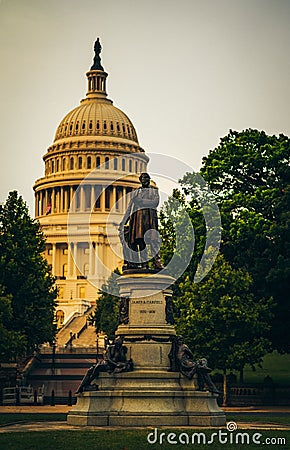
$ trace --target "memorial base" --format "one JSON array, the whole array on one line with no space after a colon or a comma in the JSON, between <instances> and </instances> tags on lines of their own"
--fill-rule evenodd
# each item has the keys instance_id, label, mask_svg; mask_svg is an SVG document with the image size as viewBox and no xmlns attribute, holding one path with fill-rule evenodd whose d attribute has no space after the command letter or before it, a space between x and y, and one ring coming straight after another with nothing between
<instances>
[{"instance_id":1,"label":"memorial base","mask_svg":"<svg viewBox=\"0 0 290 450\"><path fill-rule=\"evenodd\" d=\"M217 395L207 391L198 391L195 379L189 380L178 372L170 372L170 361L168 355L171 349L173 339L176 334L172 319L171 297L172 293L170 286L175 280L171 277L161 273L156 274L136 273L121 276L118 281L123 311L120 317L121 322L116 332L116 336L122 336L123 342L127 349L127 357L133 359L134 367L133 372L125 372L116 374L100 373L90 390L77 395L77 403L68 414L68 424L83 426L122 426L126 427L189 426L224 426L226 421L225 414L217 405Z\"/></svg>"},{"instance_id":2,"label":"memorial base","mask_svg":"<svg viewBox=\"0 0 290 450\"><path fill-rule=\"evenodd\" d=\"M85 392L79 395L77 403L69 413L67 421L69 425L88 426L97 426L101 427L108 426L136 427L181 426L224 426L226 420L224 412L220 410L216 402L217 395L209 392L197 391L193 380L189 381L178 373L161 373L155 372L134 372L114 375L100 374L98 381L98 390Z\"/></svg>"}]
</instances>

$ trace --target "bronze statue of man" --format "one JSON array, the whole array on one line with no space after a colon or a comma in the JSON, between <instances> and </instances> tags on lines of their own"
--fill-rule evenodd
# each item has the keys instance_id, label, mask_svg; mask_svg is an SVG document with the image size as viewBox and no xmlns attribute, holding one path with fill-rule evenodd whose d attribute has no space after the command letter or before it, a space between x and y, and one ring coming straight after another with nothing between
<instances>
[{"instance_id":1,"label":"bronze statue of man","mask_svg":"<svg viewBox=\"0 0 290 450\"><path fill-rule=\"evenodd\" d=\"M116 373L132 371L133 369L133 363L132 359L127 360L126 356L127 352L127 347L123 345L123 337L119 336L115 339L113 344L109 345L107 349L103 360L92 366L88 370L76 392L78 394L89 388L94 380L98 377L100 372L106 372L116 374Z\"/></svg>"},{"instance_id":2,"label":"bronze statue of man","mask_svg":"<svg viewBox=\"0 0 290 450\"><path fill-rule=\"evenodd\" d=\"M191 380L196 373L197 376L198 390L204 390L204 385L206 384L210 392L217 394L219 394L218 390L214 384L209 374L212 370L207 366L207 362L206 358L195 360L192 352L186 344L185 344L183 336L175 336L172 343L172 347L169 356L168 354L171 364L171 371L178 371L186 377Z\"/></svg>"},{"instance_id":3,"label":"bronze statue of man","mask_svg":"<svg viewBox=\"0 0 290 450\"><path fill-rule=\"evenodd\" d=\"M120 238L123 246L125 265L129 268L137 268L141 266L143 268L148 268L148 256L146 244L149 245L154 266L154 268L158 270L162 269L159 253L160 241L158 230L158 226L157 207L159 203L159 195L158 190L155 186L150 186L150 177L148 173L142 173L139 178L141 186L133 191L127 210L119 226ZM127 230L126 225L129 220L129 226Z\"/></svg>"}]
</instances>

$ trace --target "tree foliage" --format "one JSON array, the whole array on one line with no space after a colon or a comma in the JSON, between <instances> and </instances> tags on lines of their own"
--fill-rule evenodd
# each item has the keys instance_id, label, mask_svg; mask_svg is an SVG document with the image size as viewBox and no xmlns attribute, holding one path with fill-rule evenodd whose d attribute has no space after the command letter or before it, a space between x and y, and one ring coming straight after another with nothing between
<instances>
[{"instance_id":1,"label":"tree foliage","mask_svg":"<svg viewBox=\"0 0 290 450\"><path fill-rule=\"evenodd\" d=\"M162 245L160 251L163 264L167 267L174 256L176 260L175 266L182 266L184 258L189 259L189 263L184 273L180 275L178 270L173 267L170 274L179 280L172 286L175 298L180 294L179 285L184 278L189 277L192 281L193 279L204 250L206 229L204 219L200 205L193 199L189 202L184 193L180 192L178 189L174 189L172 196L164 203L160 211L159 218L159 230L162 240ZM194 235L194 251L191 258L189 258L189 245L192 241L188 238L187 233L192 233L188 226L185 216L190 219ZM179 237L179 241L177 244L177 232Z\"/></svg>"},{"instance_id":2,"label":"tree foliage","mask_svg":"<svg viewBox=\"0 0 290 450\"><path fill-rule=\"evenodd\" d=\"M97 305L94 314L91 319L92 319L92 323L96 326L96 331L105 333L109 339L113 339L118 325L119 307L120 300L119 299L119 287L115 280L115 276L112 275L108 280L102 287L102 290L100 290L100 296L97 300ZM120 274L117 268L114 273Z\"/></svg>"},{"instance_id":3,"label":"tree foliage","mask_svg":"<svg viewBox=\"0 0 290 450\"><path fill-rule=\"evenodd\" d=\"M10 331L22 336L22 346L25 341L25 351L30 352L44 342L51 341L55 335L54 314L55 300L57 292L46 261L41 254L45 247L45 242L38 222L34 221L29 215L27 207L22 198L14 191L9 194L6 204L0 206L0 283L3 288L3 298L9 299L10 306L6 303L8 314L6 324Z\"/></svg>"},{"instance_id":4,"label":"tree foliage","mask_svg":"<svg viewBox=\"0 0 290 450\"><path fill-rule=\"evenodd\" d=\"M10 325L13 315L11 296L5 295L3 286L0 286L0 361L7 361L16 359L19 356L25 351L26 343L26 338L19 332L10 329Z\"/></svg>"},{"instance_id":5,"label":"tree foliage","mask_svg":"<svg viewBox=\"0 0 290 450\"><path fill-rule=\"evenodd\" d=\"M274 136L269 136L262 131L249 129L241 132L230 131L228 135L222 139L218 147L210 152L208 156L203 159L201 173L209 184L218 201L222 217L223 227L222 245L221 249L227 260L235 267L244 268L253 277L253 284L252 291L257 301L262 297L273 296L276 306L272 325L269 335L274 347L280 351L290 352L290 332L288 324L290 319L290 306L288 293L290 286L290 213L290 139L284 135ZM182 181L188 185L192 185L192 177L189 175Z\"/></svg>"},{"instance_id":6,"label":"tree foliage","mask_svg":"<svg viewBox=\"0 0 290 450\"><path fill-rule=\"evenodd\" d=\"M187 277L180 287L182 294L175 302L181 314L177 326L178 333L184 335L198 357L207 357L212 365L217 369L241 370L246 363L253 365L260 362L261 358L270 347L270 341L264 337L265 333L269 328L272 315L273 299L261 299L257 303L251 291L252 280L248 273L240 269L233 269L220 253L209 273L200 283L193 283Z\"/></svg>"},{"instance_id":7,"label":"tree foliage","mask_svg":"<svg viewBox=\"0 0 290 450\"><path fill-rule=\"evenodd\" d=\"M214 367L224 370L231 369L242 370L246 362L255 366L269 349L275 348L281 351L289 351L290 333L288 325L290 317L289 291L290 259L290 193L289 184L290 140L285 136L269 136L257 130L246 130L242 132L231 131L209 155L203 159L201 174L208 184L218 204L222 221L221 253L207 277L198 284L194 283L195 274L204 251L210 253L213 249L205 245L208 234L215 225L215 217L210 226L204 220L207 197L212 194L198 180L199 174L187 173L181 181L182 192L174 192L173 197L182 199L193 224L196 240L194 254L188 267L174 288L174 294L178 332L183 334L188 343L193 346L197 356L207 356ZM161 210L161 231L165 244L162 252L165 263L176 251L172 221L171 198Z\"/></svg>"},{"instance_id":8,"label":"tree foliage","mask_svg":"<svg viewBox=\"0 0 290 450\"><path fill-rule=\"evenodd\" d=\"M209 365L222 371L224 375L224 389L223 404L227 405L227 393L226 378L228 369L242 371L246 363L253 366L261 362L262 358L270 349L271 342L265 337L265 333L269 330L272 313L273 303L272 299L261 299L257 303L251 291L252 280L248 273L240 269L234 269L224 258L220 253L209 273L200 283L193 283L187 276L180 286L181 295L176 299L176 305L179 312L179 318L177 324L177 333L186 336L187 342L191 347L196 357L206 357L209 361Z\"/></svg>"}]
</instances>

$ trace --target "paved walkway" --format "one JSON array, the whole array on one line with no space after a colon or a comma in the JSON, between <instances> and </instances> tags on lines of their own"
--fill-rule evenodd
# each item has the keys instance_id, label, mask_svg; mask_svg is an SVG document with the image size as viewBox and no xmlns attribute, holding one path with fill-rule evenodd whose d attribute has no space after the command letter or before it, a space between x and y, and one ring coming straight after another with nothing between
<instances>
[{"instance_id":1,"label":"paved walkway","mask_svg":"<svg viewBox=\"0 0 290 450\"><path fill-rule=\"evenodd\" d=\"M226 413L249 415L249 422L245 422L237 423L239 429L272 430L290 430L290 407L227 407L223 409ZM45 422L32 421L30 422L20 422L7 424L0 426L0 434L4 433L48 431L67 430L79 430L80 427L69 425L64 421L45 421ZM67 413L71 408L70 406L60 405L54 406L0 406L0 414L4 413L9 414L15 413L22 414L55 413ZM269 414L287 416L289 415L289 425L285 424L286 425L271 423L267 423L267 415ZM108 429L112 430L125 429L121 427L105 427L87 426L85 430L97 431L101 429L104 430ZM251 422L250 418L252 414L261 414L262 417L265 416L265 422ZM152 427L133 427L130 429L152 429ZM174 427L174 429L183 428L185 427ZM164 428L173 428L171 427L161 427ZM194 428L202 428L200 427L191 427ZM211 427L203 427L207 429Z\"/></svg>"},{"instance_id":2,"label":"paved walkway","mask_svg":"<svg viewBox=\"0 0 290 450\"><path fill-rule=\"evenodd\" d=\"M67 413L73 406L60 405L50 406L51 405L35 406L31 405L27 406L9 406L11 405L3 406L0 405L0 414L7 413ZM259 413L269 413L274 414L281 413L290 414L290 406L259 406L257 407L251 406L247 407L221 407L221 409L228 413L230 412L243 414L252 413L254 414Z\"/></svg>"}]
</instances>

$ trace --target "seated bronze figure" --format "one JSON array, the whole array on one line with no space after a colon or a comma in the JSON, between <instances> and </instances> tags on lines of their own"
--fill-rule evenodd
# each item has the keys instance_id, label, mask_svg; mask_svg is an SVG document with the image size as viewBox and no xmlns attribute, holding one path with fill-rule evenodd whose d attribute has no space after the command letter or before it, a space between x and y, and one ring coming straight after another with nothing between
<instances>
[{"instance_id":1,"label":"seated bronze figure","mask_svg":"<svg viewBox=\"0 0 290 450\"><path fill-rule=\"evenodd\" d=\"M98 376L100 372L116 373L132 371L133 369L133 361L126 359L127 347L123 345L123 337L117 337L113 344L109 345L103 360L94 365L88 370L76 392L77 395L87 389Z\"/></svg>"},{"instance_id":2,"label":"seated bronze figure","mask_svg":"<svg viewBox=\"0 0 290 450\"><path fill-rule=\"evenodd\" d=\"M178 336L173 339L172 346L169 356L168 354L171 364L171 371L178 371L186 377L191 380L196 373L197 376L198 390L204 391L206 384L210 392L218 394L220 393L210 378L209 374L212 370L207 365L207 360L204 358L195 361L193 354L189 348L184 342L183 336Z\"/></svg>"}]
</instances>

